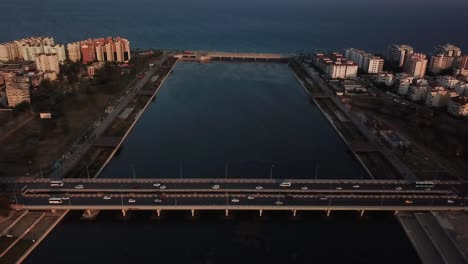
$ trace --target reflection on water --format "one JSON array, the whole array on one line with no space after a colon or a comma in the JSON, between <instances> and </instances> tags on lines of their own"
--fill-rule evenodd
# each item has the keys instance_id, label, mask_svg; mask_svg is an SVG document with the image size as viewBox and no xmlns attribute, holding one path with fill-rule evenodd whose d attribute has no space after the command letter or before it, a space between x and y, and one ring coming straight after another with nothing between
<instances>
[{"instance_id":1,"label":"reflection on water","mask_svg":"<svg viewBox=\"0 0 468 264\"><path fill-rule=\"evenodd\" d=\"M264 212L261 218L257 211L245 212L231 212L227 218L222 211L206 212L197 212L193 218L189 211L179 212L163 212L160 218L156 217L153 212L133 212L124 220L118 211L100 213L97 219L91 222L79 220L80 213L76 212L70 214L30 256L25 263L193 263L420 263L410 243L391 213L382 213L370 212L361 217L358 212L333 212L328 218L324 212L299 212L295 218L288 212Z\"/></svg>"},{"instance_id":2,"label":"reflection on water","mask_svg":"<svg viewBox=\"0 0 468 264\"><path fill-rule=\"evenodd\" d=\"M159 92L157 99L145 113L128 138L119 154L106 168L102 177L132 177L131 163L135 165L137 177L144 178L166 177L171 178L183 177L220 178L224 177L237 178L353 178L366 177L362 169L349 153L347 147L317 107L311 103L305 92L291 73L286 64L263 63L213 62L208 64L190 63L180 63Z\"/></svg>"}]
</instances>

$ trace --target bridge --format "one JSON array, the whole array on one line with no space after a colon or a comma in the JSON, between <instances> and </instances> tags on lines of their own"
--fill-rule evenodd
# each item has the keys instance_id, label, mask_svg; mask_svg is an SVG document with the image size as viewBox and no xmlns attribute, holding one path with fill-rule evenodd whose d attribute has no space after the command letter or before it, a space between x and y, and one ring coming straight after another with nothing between
<instances>
[{"instance_id":1,"label":"bridge","mask_svg":"<svg viewBox=\"0 0 468 264\"><path fill-rule=\"evenodd\" d=\"M191 210L193 215L196 210L225 210L227 215L229 210L291 210L295 213L300 210L324 210L328 213L332 210L357 210L363 212L367 210L409 211L448 210L468 210L467 183L452 181L435 181L428 185L402 180L313 180L297 179L285 180L263 179L108 179L101 179L65 179L60 182L52 182L48 179L5 181L6 185L14 190L15 208L33 210L123 210L156 210L158 214L162 210Z\"/></svg>"},{"instance_id":2,"label":"bridge","mask_svg":"<svg viewBox=\"0 0 468 264\"><path fill-rule=\"evenodd\" d=\"M212 60L235 61L258 61L281 62L288 62L291 57L290 55L270 53L252 53L230 52L216 52L194 51L189 52L185 52L184 54L178 54L173 56L182 60L195 61L208 61Z\"/></svg>"}]
</instances>

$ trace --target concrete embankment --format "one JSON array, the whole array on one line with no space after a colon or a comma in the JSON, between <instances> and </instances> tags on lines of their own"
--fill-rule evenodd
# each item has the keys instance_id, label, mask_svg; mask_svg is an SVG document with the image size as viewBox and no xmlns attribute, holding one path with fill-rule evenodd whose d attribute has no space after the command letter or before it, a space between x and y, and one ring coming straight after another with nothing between
<instances>
[{"instance_id":1,"label":"concrete embankment","mask_svg":"<svg viewBox=\"0 0 468 264\"><path fill-rule=\"evenodd\" d=\"M153 100L159 91L160 89L164 84L167 78L171 73L176 66L178 62L178 60L175 61L175 62L167 73L163 78L161 82L150 98L148 100L144 107L139 111L134 121L121 139L119 143L114 149L95 175L94 174L94 178L97 178L102 172L115 155L137 123L140 119L144 112Z\"/></svg>"},{"instance_id":2,"label":"concrete embankment","mask_svg":"<svg viewBox=\"0 0 468 264\"><path fill-rule=\"evenodd\" d=\"M32 251L48 234L59 222L66 215L67 211L62 211L57 212L43 211L25 211L11 217L11 224L1 230L2 236L0 239L0 262L5 264L10 263L21 263Z\"/></svg>"}]
</instances>

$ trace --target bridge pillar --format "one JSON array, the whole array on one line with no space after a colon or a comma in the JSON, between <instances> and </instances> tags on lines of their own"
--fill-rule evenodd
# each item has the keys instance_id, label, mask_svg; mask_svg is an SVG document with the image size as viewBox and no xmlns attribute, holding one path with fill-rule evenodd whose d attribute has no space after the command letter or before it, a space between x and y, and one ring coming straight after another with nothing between
<instances>
[{"instance_id":1,"label":"bridge pillar","mask_svg":"<svg viewBox=\"0 0 468 264\"><path fill-rule=\"evenodd\" d=\"M261 217L263 213L263 210L261 208L259 211L259 216Z\"/></svg>"},{"instance_id":2,"label":"bridge pillar","mask_svg":"<svg viewBox=\"0 0 468 264\"><path fill-rule=\"evenodd\" d=\"M360 214L361 218L363 216L365 211L363 210L361 210Z\"/></svg>"},{"instance_id":3,"label":"bridge pillar","mask_svg":"<svg viewBox=\"0 0 468 264\"><path fill-rule=\"evenodd\" d=\"M293 215L295 218L297 211L297 210L293 210Z\"/></svg>"},{"instance_id":4,"label":"bridge pillar","mask_svg":"<svg viewBox=\"0 0 468 264\"><path fill-rule=\"evenodd\" d=\"M225 211L225 216L227 217L229 214L229 210L227 208Z\"/></svg>"},{"instance_id":5,"label":"bridge pillar","mask_svg":"<svg viewBox=\"0 0 468 264\"><path fill-rule=\"evenodd\" d=\"M157 211L157 215L159 218L161 214L161 210L159 208Z\"/></svg>"},{"instance_id":6,"label":"bridge pillar","mask_svg":"<svg viewBox=\"0 0 468 264\"><path fill-rule=\"evenodd\" d=\"M191 212L192 218L195 214L195 210L193 209L192 208Z\"/></svg>"},{"instance_id":7,"label":"bridge pillar","mask_svg":"<svg viewBox=\"0 0 468 264\"><path fill-rule=\"evenodd\" d=\"M330 216L331 210L327 210L327 217Z\"/></svg>"},{"instance_id":8,"label":"bridge pillar","mask_svg":"<svg viewBox=\"0 0 468 264\"><path fill-rule=\"evenodd\" d=\"M126 210L124 209L121 210L122 212L123 217L127 216L126 215Z\"/></svg>"}]
</instances>

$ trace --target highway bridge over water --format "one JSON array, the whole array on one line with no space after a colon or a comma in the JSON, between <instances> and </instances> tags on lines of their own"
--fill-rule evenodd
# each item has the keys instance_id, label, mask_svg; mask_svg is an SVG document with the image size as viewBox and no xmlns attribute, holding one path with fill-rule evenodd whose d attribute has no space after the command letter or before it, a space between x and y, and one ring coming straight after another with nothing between
<instances>
[{"instance_id":1,"label":"highway bridge over water","mask_svg":"<svg viewBox=\"0 0 468 264\"><path fill-rule=\"evenodd\" d=\"M65 179L60 182L52 182L48 179L5 181L5 185L14 190L15 209L40 210L62 209L79 210L156 210L158 214L162 210L189 210L193 213L197 210L225 210L227 215L229 210L268 210L292 210L294 213L299 210L358 210L362 212L366 210L410 211L447 210L468 210L467 184L463 182L449 181L439 181L423 184L402 180L300 180L248 179L130 179Z\"/></svg>"}]
</instances>

